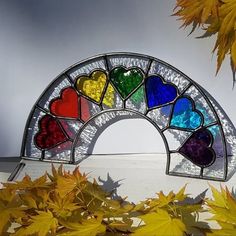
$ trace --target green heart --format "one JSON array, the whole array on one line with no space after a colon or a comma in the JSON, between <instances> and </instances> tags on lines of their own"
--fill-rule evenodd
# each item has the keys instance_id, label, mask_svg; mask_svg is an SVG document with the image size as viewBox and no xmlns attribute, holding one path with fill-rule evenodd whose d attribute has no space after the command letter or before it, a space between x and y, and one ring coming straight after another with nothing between
<instances>
[{"instance_id":1,"label":"green heart","mask_svg":"<svg viewBox=\"0 0 236 236\"><path fill-rule=\"evenodd\" d=\"M143 79L143 75L140 69L136 68L128 69L126 69L122 67L115 67L110 73L110 78L116 88L119 92L123 98L125 98L141 83Z\"/></svg>"}]
</instances>

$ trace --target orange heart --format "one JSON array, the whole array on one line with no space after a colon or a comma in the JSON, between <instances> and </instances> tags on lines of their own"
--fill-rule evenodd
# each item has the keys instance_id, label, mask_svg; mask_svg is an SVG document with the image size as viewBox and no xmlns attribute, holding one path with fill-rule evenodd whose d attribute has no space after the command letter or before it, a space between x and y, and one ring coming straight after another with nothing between
<instances>
[{"instance_id":1,"label":"orange heart","mask_svg":"<svg viewBox=\"0 0 236 236\"><path fill-rule=\"evenodd\" d=\"M78 96L76 92L73 88L70 87L63 90L62 90L61 94L61 98L57 98L51 102L50 106L50 110L53 115L64 117L74 118L78 118L79 114L80 116L79 112L80 104L78 100Z\"/></svg>"}]
</instances>

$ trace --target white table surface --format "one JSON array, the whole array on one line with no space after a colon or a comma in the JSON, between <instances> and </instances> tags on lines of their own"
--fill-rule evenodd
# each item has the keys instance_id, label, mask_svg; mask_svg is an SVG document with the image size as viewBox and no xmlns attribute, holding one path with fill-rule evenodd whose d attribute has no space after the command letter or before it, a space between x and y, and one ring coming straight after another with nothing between
<instances>
[{"instance_id":1,"label":"white table surface","mask_svg":"<svg viewBox=\"0 0 236 236\"><path fill-rule=\"evenodd\" d=\"M80 163L80 169L82 172L89 173L89 177L98 179L107 180L108 173L113 180L116 181L120 180L120 186L117 191L118 194L122 196L128 196L128 200L135 202L142 200L149 197L154 197L156 192L162 190L166 193L172 190L177 191L186 184L187 184L186 192L190 194L190 196L195 197L204 191L209 188L209 184L218 187L226 185L231 189L236 185L236 173L231 179L226 182L209 181L205 180L181 177L171 176L165 174L166 158L163 154L151 154L139 155L135 154L133 155L91 156ZM26 165L18 177L20 180L27 172L33 179L45 173L45 171L50 171L51 167L51 163L35 161L25 161ZM11 159L10 157L8 162L6 158L0 162L0 182L6 182L10 174L19 162L20 159ZM64 165L64 168L72 170L76 167L73 165ZM210 196L210 191L208 191L206 196ZM54 164L57 166L60 164Z\"/></svg>"}]
</instances>

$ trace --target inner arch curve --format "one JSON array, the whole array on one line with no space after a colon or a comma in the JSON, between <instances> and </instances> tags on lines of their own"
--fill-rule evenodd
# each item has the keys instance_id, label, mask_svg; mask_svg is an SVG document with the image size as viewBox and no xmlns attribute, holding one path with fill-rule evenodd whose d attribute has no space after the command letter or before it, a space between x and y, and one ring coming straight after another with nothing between
<instances>
[{"instance_id":1,"label":"inner arch curve","mask_svg":"<svg viewBox=\"0 0 236 236\"><path fill-rule=\"evenodd\" d=\"M78 133L73 145L71 155L71 159L73 163L78 163L82 161L90 155L92 155L97 141L104 131L110 126L120 121L128 120L141 119L147 121L158 133L161 138L161 144L154 144L157 146L161 146L164 155L167 156L167 167L169 160L169 150L168 143L165 136L163 134L160 129L153 120L149 118L138 112L130 110L121 110L117 109L115 110L110 110L100 113L87 122L85 126L81 127L80 131ZM143 135L136 132L134 133L137 135ZM136 126L137 131L140 129ZM159 137L156 141L160 141ZM103 153L104 156L108 153ZM129 154L134 153L133 151ZM112 154L117 154L113 152ZM121 154L125 152L121 152Z\"/></svg>"}]
</instances>

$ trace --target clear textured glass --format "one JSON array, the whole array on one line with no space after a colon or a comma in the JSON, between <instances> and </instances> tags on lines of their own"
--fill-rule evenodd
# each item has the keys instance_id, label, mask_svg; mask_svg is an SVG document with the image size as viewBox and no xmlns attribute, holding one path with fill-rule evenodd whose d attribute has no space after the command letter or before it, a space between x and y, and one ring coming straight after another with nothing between
<instances>
[{"instance_id":1,"label":"clear textured glass","mask_svg":"<svg viewBox=\"0 0 236 236\"><path fill-rule=\"evenodd\" d=\"M99 58L97 59L93 59L85 62L81 64L79 64L68 71L68 73L71 79L74 81L80 76L83 75L88 75L92 73L94 71L99 69L106 70L106 63L104 59L103 58Z\"/></svg>"},{"instance_id":2,"label":"clear textured glass","mask_svg":"<svg viewBox=\"0 0 236 236\"><path fill-rule=\"evenodd\" d=\"M71 150L72 143L69 141L66 142L61 144L53 148L46 151L45 150L45 154L44 158L47 160L51 160L60 161L70 162L70 158Z\"/></svg>"},{"instance_id":3,"label":"clear textured glass","mask_svg":"<svg viewBox=\"0 0 236 236\"><path fill-rule=\"evenodd\" d=\"M169 148L171 151L175 151L179 149L182 144L191 136L192 132L182 131L183 130L170 129L170 128L166 130L163 133L168 141L169 147Z\"/></svg>"},{"instance_id":4,"label":"clear textured glass","mask_svg":"<svg viewBox=\"0 0 236 236\"><path fill-rule=\"evenodd\" d=\"M40 159L42 154L41 150L36 147L35 145L34 138L38 131L39 131L38 124L39 120L46 114L43 112L36 108L35 108L32 115L30 122L26 130L27 134L26 132L25 146L24 155L28 157Z\"/></svg>"},{"instance_id":5,"label":"clear textured glass","mask_svg":"<svg viewBox=\"0 0 236 236\"><path fill-rule=\"evenodd\" d=\"M197 178L200 174L201 168L195 165L190 161L181 155L182 154L176 153L172 153L170 159L171 157L170 172L170 173L177 174L182 174L180 175L186 174L192 176L196 176Z\"/></svg>"},{"instance_id":6,"label":"clear textured glass","mask_svg":"<svg viewBox=\"0 0 236 236\"><path fill-rule=\"evenodd\" d=\"M57 79L57 80L53 82L45 92L40 98L38 102L38 106L47 110L48 112L49 110L49 105L52 100L56 98L59 98L61 94L61 91L65 88L72 86L68 79L64 76L62 76Z\"/></svg>"},{"instance_id":7,"label":"clear textured glass","mask_svg":"<svg viewBox=\"0 0 236 236\"><path fill-rule=\"evenodd\" d=\"M151 75L155 74L160 75L164 78L166 82L171 82L171 83L176 85L179 91L182 92L189 84L189 83L188 79L173 69L165 65L160 62L154 61L151 66L150 70L149 71L149 75Z\"/></svg>"},{"instance_id":8,"label":"clear textured glass","mask_svg":"<svg viewBox=\"0 0 236 236\"><path fill-rule=\"evenodd\" d=\"M131 56L127 55L128 56L123 55L117 56L118 55L114 56L108 56L109 69L111 69L118 66L122 66L128 69L128 68L135 67L141 68L145 73L147 72L149 63L151 61L147 58L144 58L135 56Z\"/></svg>"}]
</instances>

